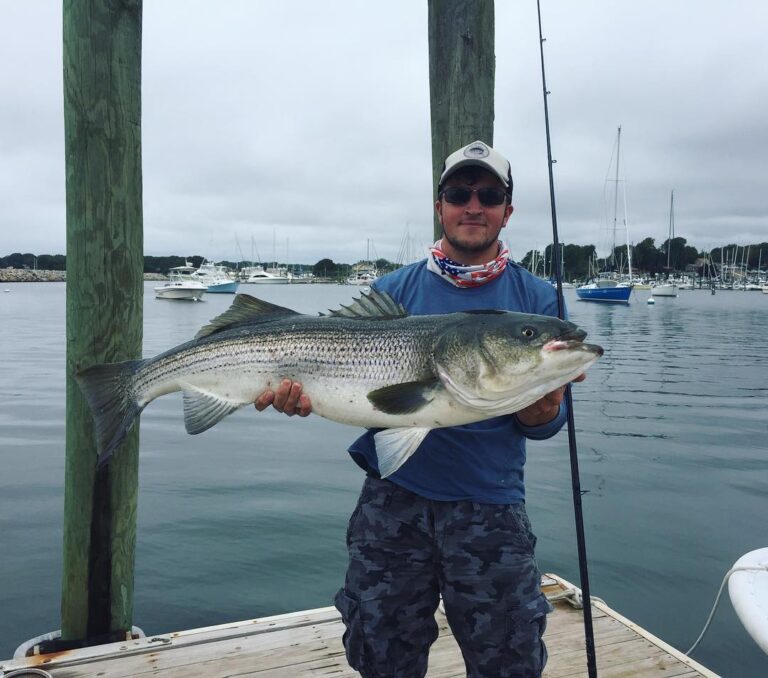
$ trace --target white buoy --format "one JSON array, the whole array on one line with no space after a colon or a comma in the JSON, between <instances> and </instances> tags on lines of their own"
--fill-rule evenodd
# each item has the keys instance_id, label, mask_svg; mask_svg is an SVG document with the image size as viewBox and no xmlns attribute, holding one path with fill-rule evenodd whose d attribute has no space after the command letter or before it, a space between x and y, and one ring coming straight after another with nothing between
<instances>
[{"instance_id":1,"label":"white buoy","mask_svg":"<svg viewBox=\"0 0 768 678\"><path fill-rule=\"evenodd\" d=\"M649 297L647 301L647 304L651 305L655 304L655 300L653 297Z\"/></svg>"},{"instance_id":2,"label":"white buoy","mask_svg":"<svg viewBox=\"0 0 768 678\"><path fill-rule=\"evenodd\" d=\"M728 584L729 593L734 610L747 631L764 652L768 653L768 548L762 548L750 552L739 558L733 566Z\"/></svg>"}]
</instances>

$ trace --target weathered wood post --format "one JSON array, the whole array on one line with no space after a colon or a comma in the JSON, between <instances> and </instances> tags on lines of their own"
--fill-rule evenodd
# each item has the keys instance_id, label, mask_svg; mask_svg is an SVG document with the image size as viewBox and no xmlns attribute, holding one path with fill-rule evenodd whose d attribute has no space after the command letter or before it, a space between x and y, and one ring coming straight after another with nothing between
<instances>
[{"instance_id":1,"label":"weathered wood post","mask_svg":"<svg viewBox=\"0 0 768 678\"><path fill-rule=\"evenodd\" d=\"M66 452L61 646L107 641L126 634L132 627L133 586L138 470L138 432L137 428L109 464L97 472L94 435L90 413L72 375L80 368L98 362L111 362L140 357L142 344L143 246L141 149L141 0L65 0L63 4L63 44L67 241Z\"/></svg>"},{"instance_id":2,"label":"weathered wood post","mask_svg":"<svg viewBox=\"0 0 768 678\"><path fill-rule=\"evenodd\" d=\"M495 61L495 28L493 0L428 0L429 63L433 176L433 188L435 192L445 157L451 152L478 139L493 145ZM436 239L442 234L440 226L435 216L434 227Z\"/></svg>"}]
</instances>

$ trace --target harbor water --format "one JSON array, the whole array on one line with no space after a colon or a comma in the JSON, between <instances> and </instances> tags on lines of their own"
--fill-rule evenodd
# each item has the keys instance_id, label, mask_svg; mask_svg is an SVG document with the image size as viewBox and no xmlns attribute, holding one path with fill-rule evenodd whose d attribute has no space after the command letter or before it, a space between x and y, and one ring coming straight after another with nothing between
<instances>
[{"instance_id":1,"label":"harbor water","mask_svg":"<svg viewBox=\"0 0 768 678\"><path fill-rule=\"evenodd\" d=\"M629 306L604 306L577 301L572 290L565 290L571 316L607 353L573 389L591 590L614 609L685 652L702 629L724 575L742 554L768 545L768 294L730 291L688 291L647 304L648 291L635 291ZM358 430L313 416L304 419L244 408L202 435L185 434L179 393L155 401L142 413L134 624L153 634L329 605L344 576L346 523L356 501L363 474L344 451ZM21 642L59 627L64 475L65 379L65 283L17 283L0 290L0 659L9 658ZM526 471L529 513L539 539L537 552L540 568L579 583L566 431L547 441L529 443ZM741 627L725 592L711 627L693 657L724 677L756 678L768 675L768 659ZM148 357L186 340L232 301L230 295L209 295L200 303L157 300L146 282L144 306L144 354ZM350 301L360 288L334 285L243 286L240 290L306 313L317 313Z\"/></svg>"}]
</instances>

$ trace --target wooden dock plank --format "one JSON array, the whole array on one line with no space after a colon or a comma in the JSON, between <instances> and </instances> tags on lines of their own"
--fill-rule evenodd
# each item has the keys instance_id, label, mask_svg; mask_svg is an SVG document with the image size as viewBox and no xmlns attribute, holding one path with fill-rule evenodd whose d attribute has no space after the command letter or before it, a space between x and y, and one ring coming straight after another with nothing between
<instances>
[{"instance_id":1,"label":"wooden dock plank","mask_svg":"<svg viewBox=\"0 0 768 678\"><path fill-rule=\"evenodd\" d=\"M337 611L329 607L162 635L69 652L0 663L0 672L35 666L48 670L54 678L148 678L158 676L165 678L198 677L213 678L349 678L359 675L347 666L341 639L344 628ZM688 658L598 601L593 601L593 619L598 669L601 678L687 678L697 677L716 678L715 674ZM550 654L544 678L568 678L587 675L582 612L560 599L549 617L545 639ZM459 678L465 675L463 660L444 615L437 613L440 635L430 651L428 678ZM551 595L574 589L571 584L556 577L547 581L542 590Z\"/></svg>"}]
</instances>

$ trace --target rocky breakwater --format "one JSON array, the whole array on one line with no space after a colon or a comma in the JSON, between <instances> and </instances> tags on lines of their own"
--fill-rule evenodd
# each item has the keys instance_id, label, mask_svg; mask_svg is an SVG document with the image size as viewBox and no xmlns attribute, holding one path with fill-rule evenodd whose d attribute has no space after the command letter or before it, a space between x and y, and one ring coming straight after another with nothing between
<instances>
[{"instance_id":1,"label":"rocky breakwater","mask_svg":"<svg viewBox=\"0 0 768 678\"><path fill-rule=\"evenodd\" d=\"M66 282L66 271L5 268L0 270L0 283L31 282ZM144 273L144 280L151 281L161 281L169 279L165 275L153 273Z\"/></svg>"},{"instance_id":2,"label":"rocky breakwater","mask_svg":"<svg viewBox=\"0 0 768 678\"><path fill-rule=\"evenodd\" d=\"M66 272L53 270L37 270L9 268L0 269L0 283L31 282L64 282L66 279Z\"/></svg>"}]
</instances>

